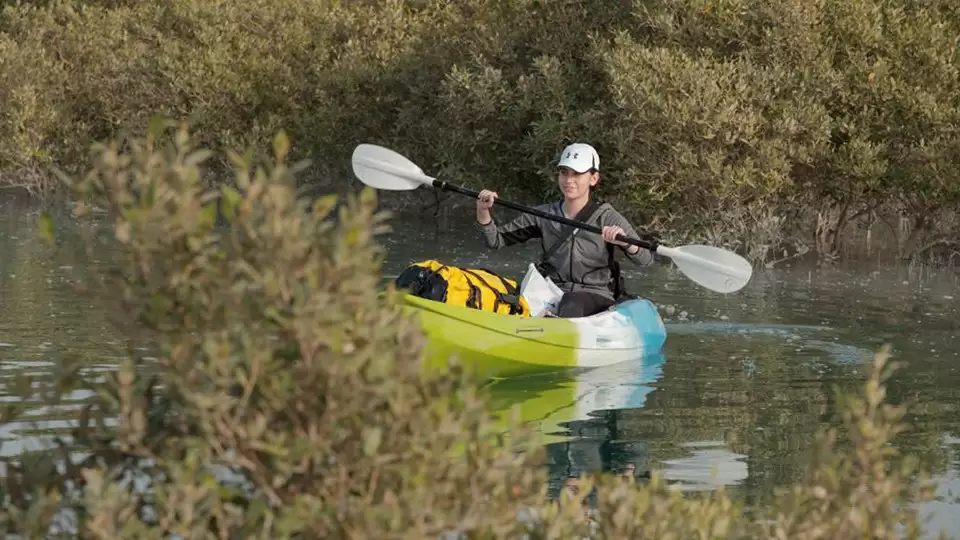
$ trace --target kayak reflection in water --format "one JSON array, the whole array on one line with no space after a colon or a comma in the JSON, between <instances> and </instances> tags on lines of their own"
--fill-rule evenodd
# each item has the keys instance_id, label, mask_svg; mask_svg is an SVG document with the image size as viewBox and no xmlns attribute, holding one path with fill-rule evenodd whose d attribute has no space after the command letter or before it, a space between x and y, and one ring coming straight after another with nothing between
<instances>
[{"instance_id":1,"label":"kayak reflection in water","mask_svg":"<svg viewBox=\"0 0 960 540\"><path fill-rule=\"evenodd\" d=\"M563 292L557 311L559 317L583 317L598 313L629 297L615 257L615 248L619 248L628 259L641 266L651 265L655 257L651 251L615 239L618 235L639 238L632 225L608 203L599 203L590 193L599 181L599 155L590 144L574 143L564 149L558 162L558 184L564 200L538 206L536 210L593 225L602 229L602 237L525 212L507 224L497 225L490 212L498 193L485 189L480 191L476 205L476 222L486 246L494 250L535 239L541 239L542 257L536 268L543 276L551 279Z\"/></svg>"}]
</instances>

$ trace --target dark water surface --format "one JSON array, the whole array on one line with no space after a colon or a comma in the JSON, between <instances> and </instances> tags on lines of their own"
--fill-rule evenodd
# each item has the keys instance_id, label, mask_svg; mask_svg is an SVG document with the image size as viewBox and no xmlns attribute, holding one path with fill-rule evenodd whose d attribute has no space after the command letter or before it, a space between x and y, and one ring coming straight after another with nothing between
<instances>
[{"instance_id":1,"label":"dark water surface","mask_svg":"<svg viewBox=\"0 0 960 540\"><path fill-rule=\"evenodd\" d=\"M914 400L917 404L909 418L914 428L903 440L904 449L918 454L940 482L942 499L923 508L933 516L928 528L960 536L960 410L960 343L958 339L958 271L914 265L857 262L823 267L810 263L792 268L757 270L749 286L727 298L698 287L663 260L645 270L626 266L629 289L660 304L669 334L663 355L637 364L597 370L572 381L549 376L528 378L493 387L496 395L527 408L552 440L548 451L552 484L557 489L568 476L594 470L618 471L633 462L639 474L655 469L687 489L713 489L721 485L757 504L767 501L773 488L797 481L817 430L834 422L834 386L858 390L876 349L891 344L895 359L908 362L888 385L892 401ZM0 384L6 385L14 373L43 373L61 353L79 353L98 369L110 369L120 352L105 315L71 290L67 271L36 238L36 204L0 193ZM469 214L443 233L428 220L407 219L394 223L395 231L381 240L387 250L387 278L414 261L433 257L451 264L484 266L519 279L537 255L535 245L494 252L484 250L470 224ZM0 428L0 450L5 456L43 445L43 434L30 425L8 424ZM63 427L66 421L47 411L35 411L34 417L45 430Z\"/></svg>"}]
</instances>

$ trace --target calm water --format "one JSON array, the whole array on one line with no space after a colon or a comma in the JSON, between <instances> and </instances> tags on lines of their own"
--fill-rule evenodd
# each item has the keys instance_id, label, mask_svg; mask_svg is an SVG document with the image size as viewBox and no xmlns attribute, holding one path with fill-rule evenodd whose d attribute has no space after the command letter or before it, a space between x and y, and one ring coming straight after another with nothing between
<instances>
[{"instance_id":1,"label":"calm water","mask_svg":"<svg viewBox=\"0 0 960 540\"><path fill-rule=\"evenodd\" d=\"M549 466L552 487L558 488L566 477L593 470L619 471L632 462L639 474L655 469L688 490L712 489L722 485L753 502L764 503L773 488L798 480L816 430L833 422L833 387L858 388L873 354L883 343L892 345L896 359L908 362L889 385L893 400L915 400L917 405L910 419L915 429L902 441L907 450L918 453L940 481L942 501L927 505L932 528L960 536L960 503L960 366L957 270L915 266L860 263L821 268L815 265L759 271L745 289L726 298L701 288L663 262L646 270L627 267L628 287L662 305L669 336L663 354L646 361L596 370L575 378L548 376L501 382L493 390L505 407L516 405L550 437ZM62 354L79 354L99 369L109 369L121 353L104 313L70 290L69 273L36 238L36 205L0 193L0 368L4 386L14 373L42 373ZM494 252L483 250L466 216L441 235L431 221L404 220L390 236L382 239L388 253L387 278L414 261L433 257L452 264L484 266L519 279L537 254L533 246ZM43 430L63 427L66 423L45 410L35 412L35 424L9 424L0 428L1 453L8 455L43 445Z\"/></svg>"}]
</instances>

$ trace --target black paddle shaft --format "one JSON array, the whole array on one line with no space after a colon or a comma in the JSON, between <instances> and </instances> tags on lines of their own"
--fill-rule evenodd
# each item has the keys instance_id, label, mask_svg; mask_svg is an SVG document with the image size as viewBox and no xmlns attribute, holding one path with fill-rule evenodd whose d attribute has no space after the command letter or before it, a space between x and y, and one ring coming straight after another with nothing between
<instances>
[{"instance_id":1,"label":"black paddle shaft","mask_svg":"<svg viewBox=\"0 0 960 540\"><path fill-rule=\"evenodd\" d=\"M543 218L593 232L598 234L602 234L602 229L588 224L560 216L549 214L527 206L501 199L498 197L494 199L494 203L523 212L535 215ZM454 192L469 196L473 198L478 198L480 193L455 184L451 184L442 180L434 179L431 184L437 188ZM656 252L657 244L652 242L627 237L623 235L617 235L616 240L620 241Z\"/></svg>"}]
</instances>

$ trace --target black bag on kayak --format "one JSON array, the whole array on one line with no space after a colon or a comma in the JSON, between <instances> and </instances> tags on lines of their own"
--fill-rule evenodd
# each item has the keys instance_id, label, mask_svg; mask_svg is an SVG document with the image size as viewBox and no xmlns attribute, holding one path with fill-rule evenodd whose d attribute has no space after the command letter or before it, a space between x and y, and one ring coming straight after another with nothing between
<instances>
[{"instance_id":1,"label":"black bag on kayak","mask_svg":"<svg viewBox=\"0 0 960 540\"><path fill-rule=\"evenodd\" d=\"M395 278L394 282L398 289L406 289L414 296L448 304L504 314L528 316L530 312L527 302L521 295L516 281L501 276L489 270L480 268L467 268L445 265L435 260L425 260L409 266Z\"/></svg>"}]
</instances>

